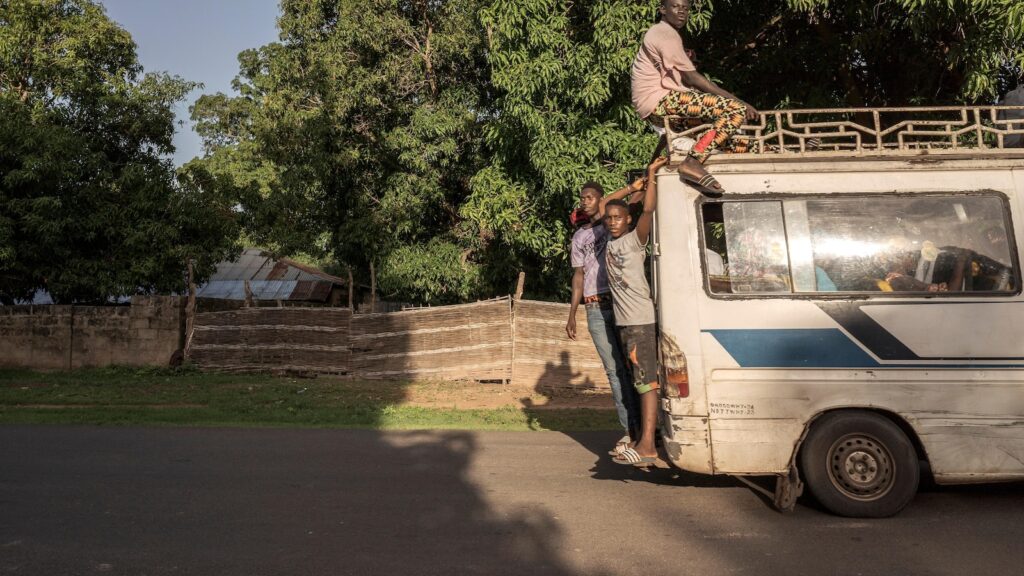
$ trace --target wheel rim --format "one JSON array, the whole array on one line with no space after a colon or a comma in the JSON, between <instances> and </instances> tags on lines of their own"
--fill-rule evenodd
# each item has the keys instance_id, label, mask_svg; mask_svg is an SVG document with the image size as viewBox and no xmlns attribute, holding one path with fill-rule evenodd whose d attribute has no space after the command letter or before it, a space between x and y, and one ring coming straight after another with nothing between
<instances>
[{"instance_id":1,"label":"wheel rim","mask_svg":"<svg viewBox=\"0 0 1024 576\"><path fill-rule=\"evenodd\" d=\"M828 453L828 463L829 477L833 485L847 497L862 501L872 501L883 497L892 489L896 473L894 461L887 447L874 437L863 433L854 433L841 437L833 444Z\"/></svg>"}]
</instances>

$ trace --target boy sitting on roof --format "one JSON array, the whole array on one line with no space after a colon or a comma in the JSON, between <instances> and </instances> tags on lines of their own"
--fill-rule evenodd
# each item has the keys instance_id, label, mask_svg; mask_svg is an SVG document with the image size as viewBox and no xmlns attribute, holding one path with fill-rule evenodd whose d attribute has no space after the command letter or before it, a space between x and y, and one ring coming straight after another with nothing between
<instances>
[{"instance_id":1,"label":"boy sitting on roof","mask_svg":"<svg viewBox=\"0 0 1024 576\"><path fill-rule=\"evenodd\" d=\"M662 19L647 31L631 69L632 103L641 117L660 125L664 116L677 116L709 123L713 126L700 135L687 158L679 168L680 175L687 181L713 193L721 193L723 189L716 179L704 170L703 164L712 151L720 149L738 152L756 151L758 142L733 136L745 119L755 121L760 117L757 110L709 80L697 70L686 53L680 33L689 19L690 0L662 0L659 10Z\"/></svg>"}]
</instances>

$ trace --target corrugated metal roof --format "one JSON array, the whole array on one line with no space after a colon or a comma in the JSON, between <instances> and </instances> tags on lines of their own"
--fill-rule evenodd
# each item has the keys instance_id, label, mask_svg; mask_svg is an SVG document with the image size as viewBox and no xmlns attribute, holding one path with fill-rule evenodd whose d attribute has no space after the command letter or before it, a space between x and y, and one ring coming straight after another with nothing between
<instances>
[{"instance_id":1,"label":"corrugated metal roof","mask_svg":"<svg viewBox=\"0 0 1024 576\"><path fill-rule=\"evenodd\" d=\"M255 299L261 300L283 300L325 302L329 299L332 287L336 285L343 286L348 285L346 280L323 272L313 267L296 262L287 258L274 259L269 253L259 248L246 248L234 262L222 262L218 264L215 272L207 283L197 289L197 297L238 300L245 300L244 282L248 280ZM54 303L51 297L44 289L36 292L33 299L25 304L45 305ZM118 303L130 302L130 297L117 298Z\"/></svg>"},{"instance_id":2,"label":"corrugated metal roof","mask_svg":"<svg viewBox=\"0 0 1024 576\"><path fill-rule=\"evenodd\" d=\"M281 280L251 280L249 285L255 299L260 300L284 300L325 302L329 297L334 283L319 280L313 281ZM236 300L245 300L245 280L213 280L200 287L197 291L197 297Z\"/></svg>"},{"instance_id":3,"label":"corrugated metal roof","mask_svg":"<svg viewBox=\"0 0 1024 576\"><path fill-rule=\"evenodd\" d=\"M260 269L266 265L268 258L260 249L249 248L244 250L234 262L223 262L217 265L217 269L211 277L211 280L249 280L253 279L260 273Z\"/></svg>"},{"instance_id":4,"label":"corrugated metal roof","mask_svg":"<svg viewBox=\"0 0 1024 576\"><path fill-rule=\"evenodd\" d=\"M220 262L210 281L305 281L325 281L344 285L348 284L345 280L328 274L315 268L296 262L287 258L274 259L270 254L259 248L246 248L235 262Z\"/></svg>"},{"instance_id":5,"label":"corrugated metal roof","mask_svg":"<svg viewBox=\"0 0 1024 576\"><path fill-rule=\"evenodd\" d=\"M334 283L323 281L317 281L301 280L295 282L295 287L290 296L290 300L315 301L321 302L328 300Z\"/></svg>"}]
</instances>

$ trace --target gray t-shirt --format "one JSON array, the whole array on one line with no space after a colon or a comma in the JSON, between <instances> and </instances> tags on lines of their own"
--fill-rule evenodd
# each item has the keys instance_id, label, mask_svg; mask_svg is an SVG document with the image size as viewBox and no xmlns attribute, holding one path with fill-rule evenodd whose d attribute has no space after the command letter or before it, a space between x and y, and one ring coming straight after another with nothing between
<instances>
[{"instance_id":1,"label":"gray t-shirt","mask_svg":"<svg viewBox=\"0 0 1024 576\"><path fill-rule=\"evenodd\" d=\"M644 268L646 257L646 246L639 241L635 230L615 239L610 239L606 247L608 276L613 298L613 307L617 326L655 324L655 310Z\"/></svg>"}]
</instances>

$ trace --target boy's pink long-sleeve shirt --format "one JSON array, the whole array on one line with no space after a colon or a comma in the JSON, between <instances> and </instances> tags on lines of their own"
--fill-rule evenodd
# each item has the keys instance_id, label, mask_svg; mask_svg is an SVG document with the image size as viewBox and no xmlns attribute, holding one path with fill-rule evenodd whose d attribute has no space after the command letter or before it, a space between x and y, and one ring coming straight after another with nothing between
<instances>
[{"instance_id":1,"label":"boy's pink long-sleeve shirt","mask_svg":"<svg viewBox=\"0 0 1024 576\"><path fill-rule=\"evenodd\" d=\"M683 83L681 73L696 70L690 58L686 55L681 36L671 25L663 21L654 25L645 33L642 45L633 63L631 71L632 101L634 107L642 118L646 118L653 112L662 98L671 91L684 91L688 89Z\"/></svg>"}]
</instances>

